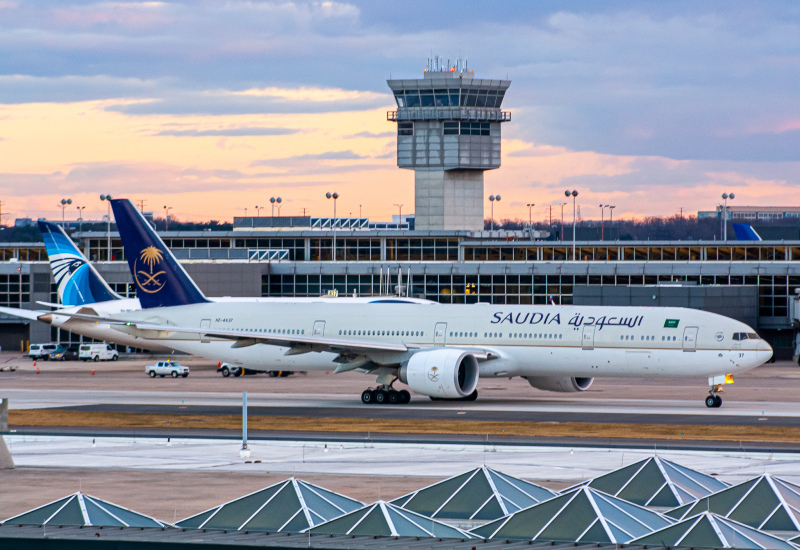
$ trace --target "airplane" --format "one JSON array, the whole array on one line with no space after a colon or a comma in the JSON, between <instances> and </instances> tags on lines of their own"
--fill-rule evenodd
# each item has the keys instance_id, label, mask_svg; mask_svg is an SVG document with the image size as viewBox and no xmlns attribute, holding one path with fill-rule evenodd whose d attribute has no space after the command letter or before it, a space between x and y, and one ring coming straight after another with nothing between
<instances>
[{"instance_id":1,"label":"airplane","mask_svg":"<svg viewBox=\"0 0 800 550\"><path fill-rule=\"evenodd\" d=\"M0 307L0 312L25 319L42 321L56 327L98 340L125 346L158 351L175 351L158 340L137 338L113 328L107 323L101 323L59 314L78 313L101 316L133 312L141 309L139 298L122 297L112 289L59 224L39 220L39 227L57 287L59 303L40 303L57 310L28 310L16 308ZM279 301L295 303L301 301L327 301L364 303L387 298L351 297L337 297L333 299L326 296L315 298L208 298L213 301L235 302L239 301L260 302ZM270 348L260 364L273 366L270 370L287 370L291 363L284 355L286 348ZM434 303L427 300L401 298L412 303ZM236 361L226 360L230 364L249 368L249 366ZM187 284L197 287L186 275ZM274 360L271 364L267 359L271 356ZM234 371L237 375L243 371Z\"/></svg>"},{"instance_id":2,"label":"airplane","mask_svg":"<svg viewBox=\"0 0 800 550\"><path fill-rule=\"evenodd\" d=\"M233 357L254 366L274 348L283 348L285 357L301 356L309 371L336 365L335 373L355 370L376 375L378 386L362 391L362 403L406 403L410 392L392 387L399 380L415 392L436 399L476 399L479 377L524 377L533 388L559 392L586 391L596 377L663 378L707 376L710 388L706 406L720 407L722 386L733 381L733 374L760 366L772 356L772 348L744 323L713 313L683 308L554 305L546 306L477 304L467 305L396 303L380 300L375 303L212 302L203 296L129 199L112 199L112 205L131 272L138 289L143 310L108 316L94 316L76 313L71 316L106 323L131 335L160 341L178 350L210 358ZM335 356L331 363L320 358Z\"/></svg>"}]
</instances>

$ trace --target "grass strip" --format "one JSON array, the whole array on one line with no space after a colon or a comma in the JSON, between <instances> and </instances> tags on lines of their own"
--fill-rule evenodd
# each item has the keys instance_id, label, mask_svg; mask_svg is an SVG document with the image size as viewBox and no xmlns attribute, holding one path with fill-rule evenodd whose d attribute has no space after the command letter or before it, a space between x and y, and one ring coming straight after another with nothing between
<instances>
[{"instance_id":1,"label":"grass strip","mask_svg":"<svg viewBox=\"0 0 800 550\"><path fill-rule=\"evenodd\" d=\"M247 420L250 430L282 431L377 433L488 435L494 437L505 435L518 436L648 439L772 442L800 443L800 427L754 426L731 426L620 424L573 422L555 423L448 420L377 419L277 416L270 417L252 416ZM115 413L28 409L9 411L9 424L13 426L38 426L132 428L191 428L241 430L241 415L171 415L128 413Z\"/></svg>"}]
</instances>

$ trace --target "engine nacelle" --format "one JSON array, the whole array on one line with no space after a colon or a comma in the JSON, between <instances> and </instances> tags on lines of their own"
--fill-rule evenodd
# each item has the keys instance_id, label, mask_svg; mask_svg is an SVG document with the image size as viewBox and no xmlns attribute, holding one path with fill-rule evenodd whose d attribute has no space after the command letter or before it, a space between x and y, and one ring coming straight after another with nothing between
<instances>
[{"instance_id":1,"label":"engine nacelle","mask_svg":"<svg viewBox=\"0 0 800 550\"><path fill-rule=\"evenodd\" d=\"M533 387L540 390L556 392L579 392L586 391L593 384L593 378L577 377L527 377L529 384Z\"/></svg>"},{"instance_id":2,"label":"engine nacelle","mask_svg":"<svg viewBox=\"0 0 800 550\"><path fill-rule=\"evenodd\" d=\"M472 354L458 349L442 349L418 352L410 358L407 364L401 367L399 375L401 381L407 384L413 391L432 397L455 399L468 396L475 391L479 376L478 361Z\"/></svg>"}]
</instances>

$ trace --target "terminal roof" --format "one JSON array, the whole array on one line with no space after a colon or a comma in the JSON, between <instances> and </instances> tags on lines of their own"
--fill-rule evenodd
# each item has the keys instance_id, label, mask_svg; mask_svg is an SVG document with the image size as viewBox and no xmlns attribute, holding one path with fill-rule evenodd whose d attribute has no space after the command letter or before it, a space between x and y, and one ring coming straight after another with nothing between
<instances>
[{"instance_id":1,"label":"terminal roof","mask_svg":"<svg viewBox=\"0 0 800 550\"><path fill-rule=\"evenodd\" d=\"M177 522L176 526L184 528L244 530L276 532L298 532L349 512L359 509L363 506L361 502L295 478L291 478Z\"/></svg>"},{"instance_id":2,"label":"terminal roof","mask_svg":"<svg viewBox=\"0 0 800 550\"><path fill-rule=\"evenodd\" d=\"M642 506L657 508L672 508L693 502L698 499L727 488L729 485L716 478L657 457L651 457L597 477L582 484Z\"/></svg>"},{"instance_id":3,"label":"terminal roof","mask_svg":"<svg viewBox=\"0 0 800 550\"><path fill-rule=\"evenodd\" d=\"M446 519L493 520L536 504L554 497L556 493L538 485L493 470L484 466L458 475L395 499L391 502L406 509L435 518Z\"/></svg>"},{"instance_id":4,"label":"terminal roof","mask_svg":"<svg viewBox=\"0 0 800 550\"><path fill-rule=\"evenodd\" d=\"M759 550L796 550L795 546L779 538L716 514L707 511L678 523L634 540L633 544L664 546L671 547L677 546L690 547L719 548L733 548Z\"/></svg>"},{"instance_id":5,"label":"terminal roof","mask_svg":"<svg viewBox=\"0 0 800 550\"><path fill-rule=\"evenodd\" d=\"M47 525L64 526L68 525L81 526L132 527L163 527L169 525L156 519L89 495L77 492L63 498L26 512L3 521L3 525Z\"/></svg>"}]
</instances>

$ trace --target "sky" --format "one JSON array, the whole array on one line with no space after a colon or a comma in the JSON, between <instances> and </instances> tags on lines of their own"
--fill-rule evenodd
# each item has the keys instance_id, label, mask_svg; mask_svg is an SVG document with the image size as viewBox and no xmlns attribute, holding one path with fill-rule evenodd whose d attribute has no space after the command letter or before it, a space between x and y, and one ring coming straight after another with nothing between
<instances>
[{"instance_id":1,"label":"sky","mask_svg":"<svg viewBox=\"0 0 800 550\"><path fill-rule=\"evenodd\" d=\"M467 59L477 78L511 79L502 109L511 111L511 121L503 125L502 168L485 173L485 193L502 195L494 217L528 219L530 202L534 220L559 216L565 189L576 189L583 219L599 219L602 204L614 204L614 219L659 216L713 209L724 192L737 194L733 205L800 205L800 6L795 1L535 1L271 2L263 1L121 2L0 0L0 204L5 224L17 217L61 217L60 199L72 198L64 217L75 219L80 205L86 219L99 219L107 210L99 194L145 201L144 209L163 214L165 205L178 220L231 220L235 215L271 215L269 197L282 197L281 215L331 216L334 210L324 193L338 191L337 213L387 221L392 214L414 212L413 172L396 168L396 128L385 116L395 105L385 81L389 78L421 78L429 56Z\"/></svg>"}]
</instances>

